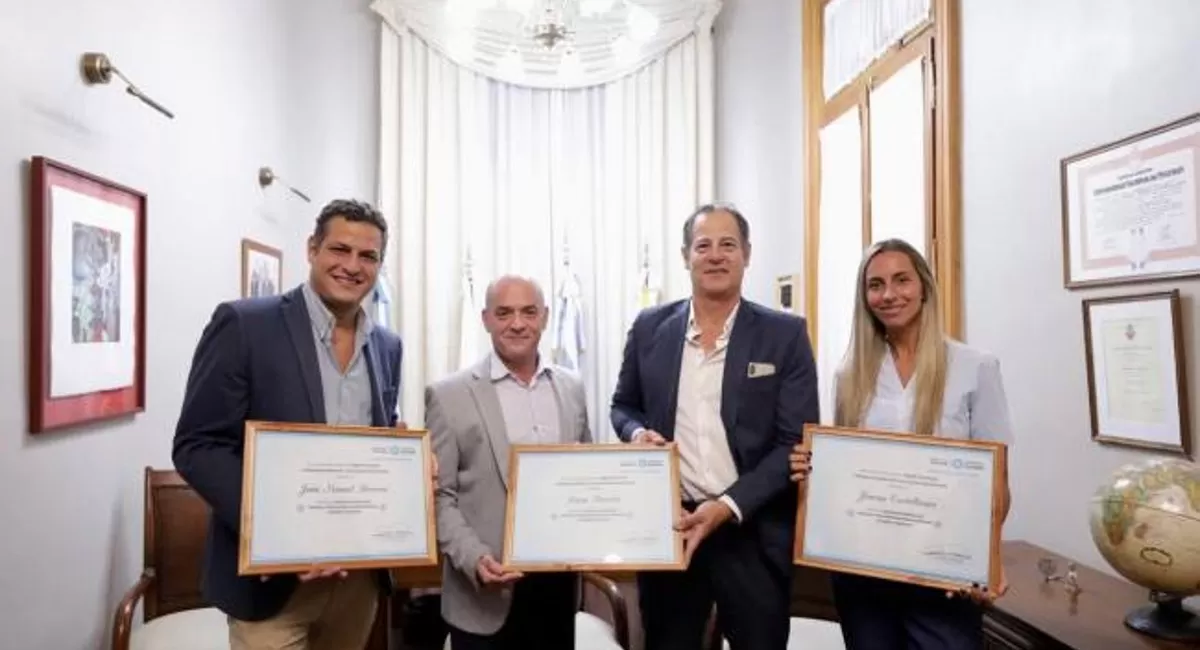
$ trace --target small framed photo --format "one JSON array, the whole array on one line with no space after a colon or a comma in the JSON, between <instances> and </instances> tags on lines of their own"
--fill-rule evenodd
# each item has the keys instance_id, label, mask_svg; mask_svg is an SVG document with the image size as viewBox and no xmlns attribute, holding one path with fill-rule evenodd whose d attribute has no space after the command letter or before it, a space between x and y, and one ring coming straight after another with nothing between
<instances>
[{"instance_id":1,"label":"small framed photo","mask_svg":"<svg viewBox=\"0 0 1200 650\"><path fill-rule=\"evenodd\" d=\"M30 165L29 333L28 426L33 434L136 414L145 409L145 326L147 197L145 193L42 156L35 156Z\"/></svg>"},{"instance_id":2,"label":"small framed photo","mask_svg":"<svg viewBox=\"0 0 1200 650\"><path fill-rule=\"evenodd\" d=\"M1083 300L1083 314L1092 437L1096 442L1169 452L1192 458L1179 290Z\"/></svg>"},{"instance_id":3,"label":"small framed photo","mask_svg":"<svg viewBox=\"0 0 1200 650\"><path fill-rule=\"evenodd\" d=\"M783 311L794 314L798 314L800 309L799 298L800 276L796 274L777 277L775 284L775 298L776 308Z\"/></svg>"},{"instance_id":4,"label":"small framed photo","mask_svg":"<svg viewBox=\"0 0 1200 650\"><path fill-rule=\"evenodd\" d=\"M277 295L281 292L282 282L282 254L280 250L249 239L243 239L241 271L242 297L261 297Z\"/></svg>"},{"instance_id":5,"label":"small framed photo","mask_svg":"<svg viewBox=\"0 0 1200 650\"><path fill-rule=\"evenodd\" d=\"M1200 112L1158 127L1079 153L1061 161L1062 224L1064 255L1064 284L1069 289L1200 275Z\"/></svg>"}]
</instances>

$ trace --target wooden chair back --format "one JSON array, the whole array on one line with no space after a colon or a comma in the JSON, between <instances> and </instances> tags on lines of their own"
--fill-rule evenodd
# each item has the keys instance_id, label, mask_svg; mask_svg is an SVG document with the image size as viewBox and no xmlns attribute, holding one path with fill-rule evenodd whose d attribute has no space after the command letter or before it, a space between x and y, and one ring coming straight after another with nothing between
<instances>
[{"instance_id":1,"label":"wooden chair back","mask_svg":"<svg viewBox=\"0 0 1200 650\"><path fill-rule=\"evenodd\" d=\"M173 470L157 470L146 466L144 481L144 567L154 571L155 579L147 591L143 601L144 620L148 621L157 617L181 611L208 606L201 594L201 577L207 529L210 513L207 503Z\"/></svg>"}]
</instances>

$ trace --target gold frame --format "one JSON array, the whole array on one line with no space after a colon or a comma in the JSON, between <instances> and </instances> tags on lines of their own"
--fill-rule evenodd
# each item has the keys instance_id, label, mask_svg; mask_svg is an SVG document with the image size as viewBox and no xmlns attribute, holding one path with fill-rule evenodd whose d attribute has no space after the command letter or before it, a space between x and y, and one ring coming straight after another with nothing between
<instances>
[{"instance_id":1,"label":"gold frame","mask_svg":"<svg viewBox=\"0 0 1200 650\"><path fill-rule=\"evenodd\" d=\"M1132 273L1108 278L1088 279L1072 279L1071 241L1076 237L1086 237L1086 232L1078 233L1070 218L1071 207L1075 200L1068 192L1068 177L1073 166L1081 165L1086 169L1090 160L1096 156L1120 150L1134 151L1146 139L1171 134L1179 130L1200 123L1200 112L1132 134L1115 141L1096 146L1062 159L1059 166L1060 213L1062 237L1063 285L1070 290L1121 285L1134 285L1167 280L1182 280L1200 276L1200 265L1186 270L1145 273ZM1193 145L1193 150L1200 153L1200 146Z\"/></svg>"},{"instance_id":2,"label":"gold frame","mask_svg":"<svg viewBox=\"0 0 1200 650\"><path fill-rule=\"evenodd\" d=\"M602 452L608 453L659 452L667 454L671 488L669 496L672 509L672 525L680 519L682 510L678 449L673 442L662 446L651 444L606 444L602 443L580 444L560 444L510 445L509 464L509 489L506 501L505 524L502 564L506 569L524 572L592 572L608 574L623 574L641 571L681 571L686 569L682 534L673 530L675 562L653 563L607 563L601 562L579 563L529 562L512 562L512 550L515 512L519 491L519 455L524 454L551 453L579 453Z\"/></svg>"},{"instance_id":3,"label":"gold frame","mask_svg":"<svg viewBox=\"0 0 1200 650\"><path fill-rule=\"evenodd\" d=\"M1091 435L1091 439L1098 443L1138 449L1165 452L1181 456L1189 460L1193 457L1190 420L1189 397L1183 336L1181 293L1177 288L1171 290L1085 299L1082 303L1085 355ZM1095 361L1093 354L1093 329L1091 307L1123 303L1155 302L1165 301L1169 304L1172 336L1171 347L1178 408L1180 439L1179 444L1162 444L1119 435L1107 434L1100 431L1099 405L1096 388Z\"/></svg>"},{"instance_id":4,"label":"gold frame","mask_svg":"<svg viewBox=\"0 0 1200 650\"><path fill-rule=\"evenodd\" d=\"M436 535L436 517L432 477L433 455L429 431L422 429L408 429L356 426L334 426L295 422L246 421L239 542L238 575L267 575L281 573L303 573L315 568L335 566L346 570L367 569L387 569L434 566L438 565L439 553ZM283 432L322 435L373 436L383 438L420 438L426 480L424 496L427 556L385 559L373 559L307 563L286 562L282 563L250 563L250 548L254 526L254 472L257 436L261 432Z\"/></svg>"},{"instance_id":5,"label":"gold frame","mask_svg":"<svg viewBox=\"0 0 1200 650\"><path fill-rule=\"evenodd\" d=\"M823 435L892 441L915 445L980 450L990 450L993 454L993 472L991 506L989 551L990 553L988 590L998 594L1002 572L1001 539L1003 520L1003 504L1007 471L1007 447L1002 443L990 441L949 439L878 430L806 424L802 446L805 452L811 452L813 437ZM969 586L958 582L934 579L893 570L868 568L830 561L807 558L804 553L808 489L808 482L800 482L793 564L815 568L859 575L953 591ZM813 458L814 468L820 465L819 459Z\"/></svg>"}]
</instances>

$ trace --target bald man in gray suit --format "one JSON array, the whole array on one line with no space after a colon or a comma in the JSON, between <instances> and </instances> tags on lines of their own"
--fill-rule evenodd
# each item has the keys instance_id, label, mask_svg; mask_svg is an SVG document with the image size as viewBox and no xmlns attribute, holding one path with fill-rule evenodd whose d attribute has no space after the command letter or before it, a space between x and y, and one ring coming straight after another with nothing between
<instances>
[{"instance_id":1,"label":"bald man in gray suit","mask_svg":"<svg viewBox=\"0 0 1200 650\"><path fill-rule=\"evenodd\" d=\"M440 470L436 502L438 544L443 560L442 615L449 625L452 650L526 650L530 648L573 649L578 575L563 573L539 573L526 576L505 571L498 562L503 546L510 444L591 443L583 384L571 371L547 363L538 353L538 344L549 319L544 294L535 281L507 275L490 284L482 316L494 349L478 364L427 387L426 394L426 426L430 430Z\"/></svg>"}]
</instances>

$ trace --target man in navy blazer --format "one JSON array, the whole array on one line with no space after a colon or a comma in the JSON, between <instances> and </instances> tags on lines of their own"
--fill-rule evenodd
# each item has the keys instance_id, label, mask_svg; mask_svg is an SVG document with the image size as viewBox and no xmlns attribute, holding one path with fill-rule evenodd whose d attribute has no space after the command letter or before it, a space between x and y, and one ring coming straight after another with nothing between
<instances>
[{"instance_id":1,"label":"man in navy blazer","mask_svg":"<svg viewBox=\"0 0 1200 650\"><path fill-rule=\"evenodd\" d=\"M800 440L805 423L820 420L815 362L803 319L742 299L742 278L750 256L749 225L733 206L710 205L701 206L684 224L682 253L692 281L692 298L643 310L629 331L611 407L612 424L622 441L663 444L671 441L678 447L685 514L680 523L689 568L683 572L649 572L638 575L639 598L647 650L692 650L701 647L706 624L715 601L718 628L734 650L784 650L787 644L797 488L789 484L788 451Z\"/></svg>"},{"instance_id":2,"label":"man in navy blazer","mask_svg":"<svg viewBox=\"0 0 1200 650\"><path fill-rule=\"evenodd\" d=\"M309 279L284 295L225 302L217 306L196 347L174 440L173 459L178 472L211 507L203 580L204 597L229 616L232 650L363 648L374 620L379 588L386 587L386 573L349 572L333 569L265 578L237 576L242 480L244 424L248 419L340 425L395 426L402 353L399 337L375 325L362 300L374 289L387 238L387 225L379 212L362 202L337 200L322 209L308 243Z\"/></svg>"}]
</instances>

